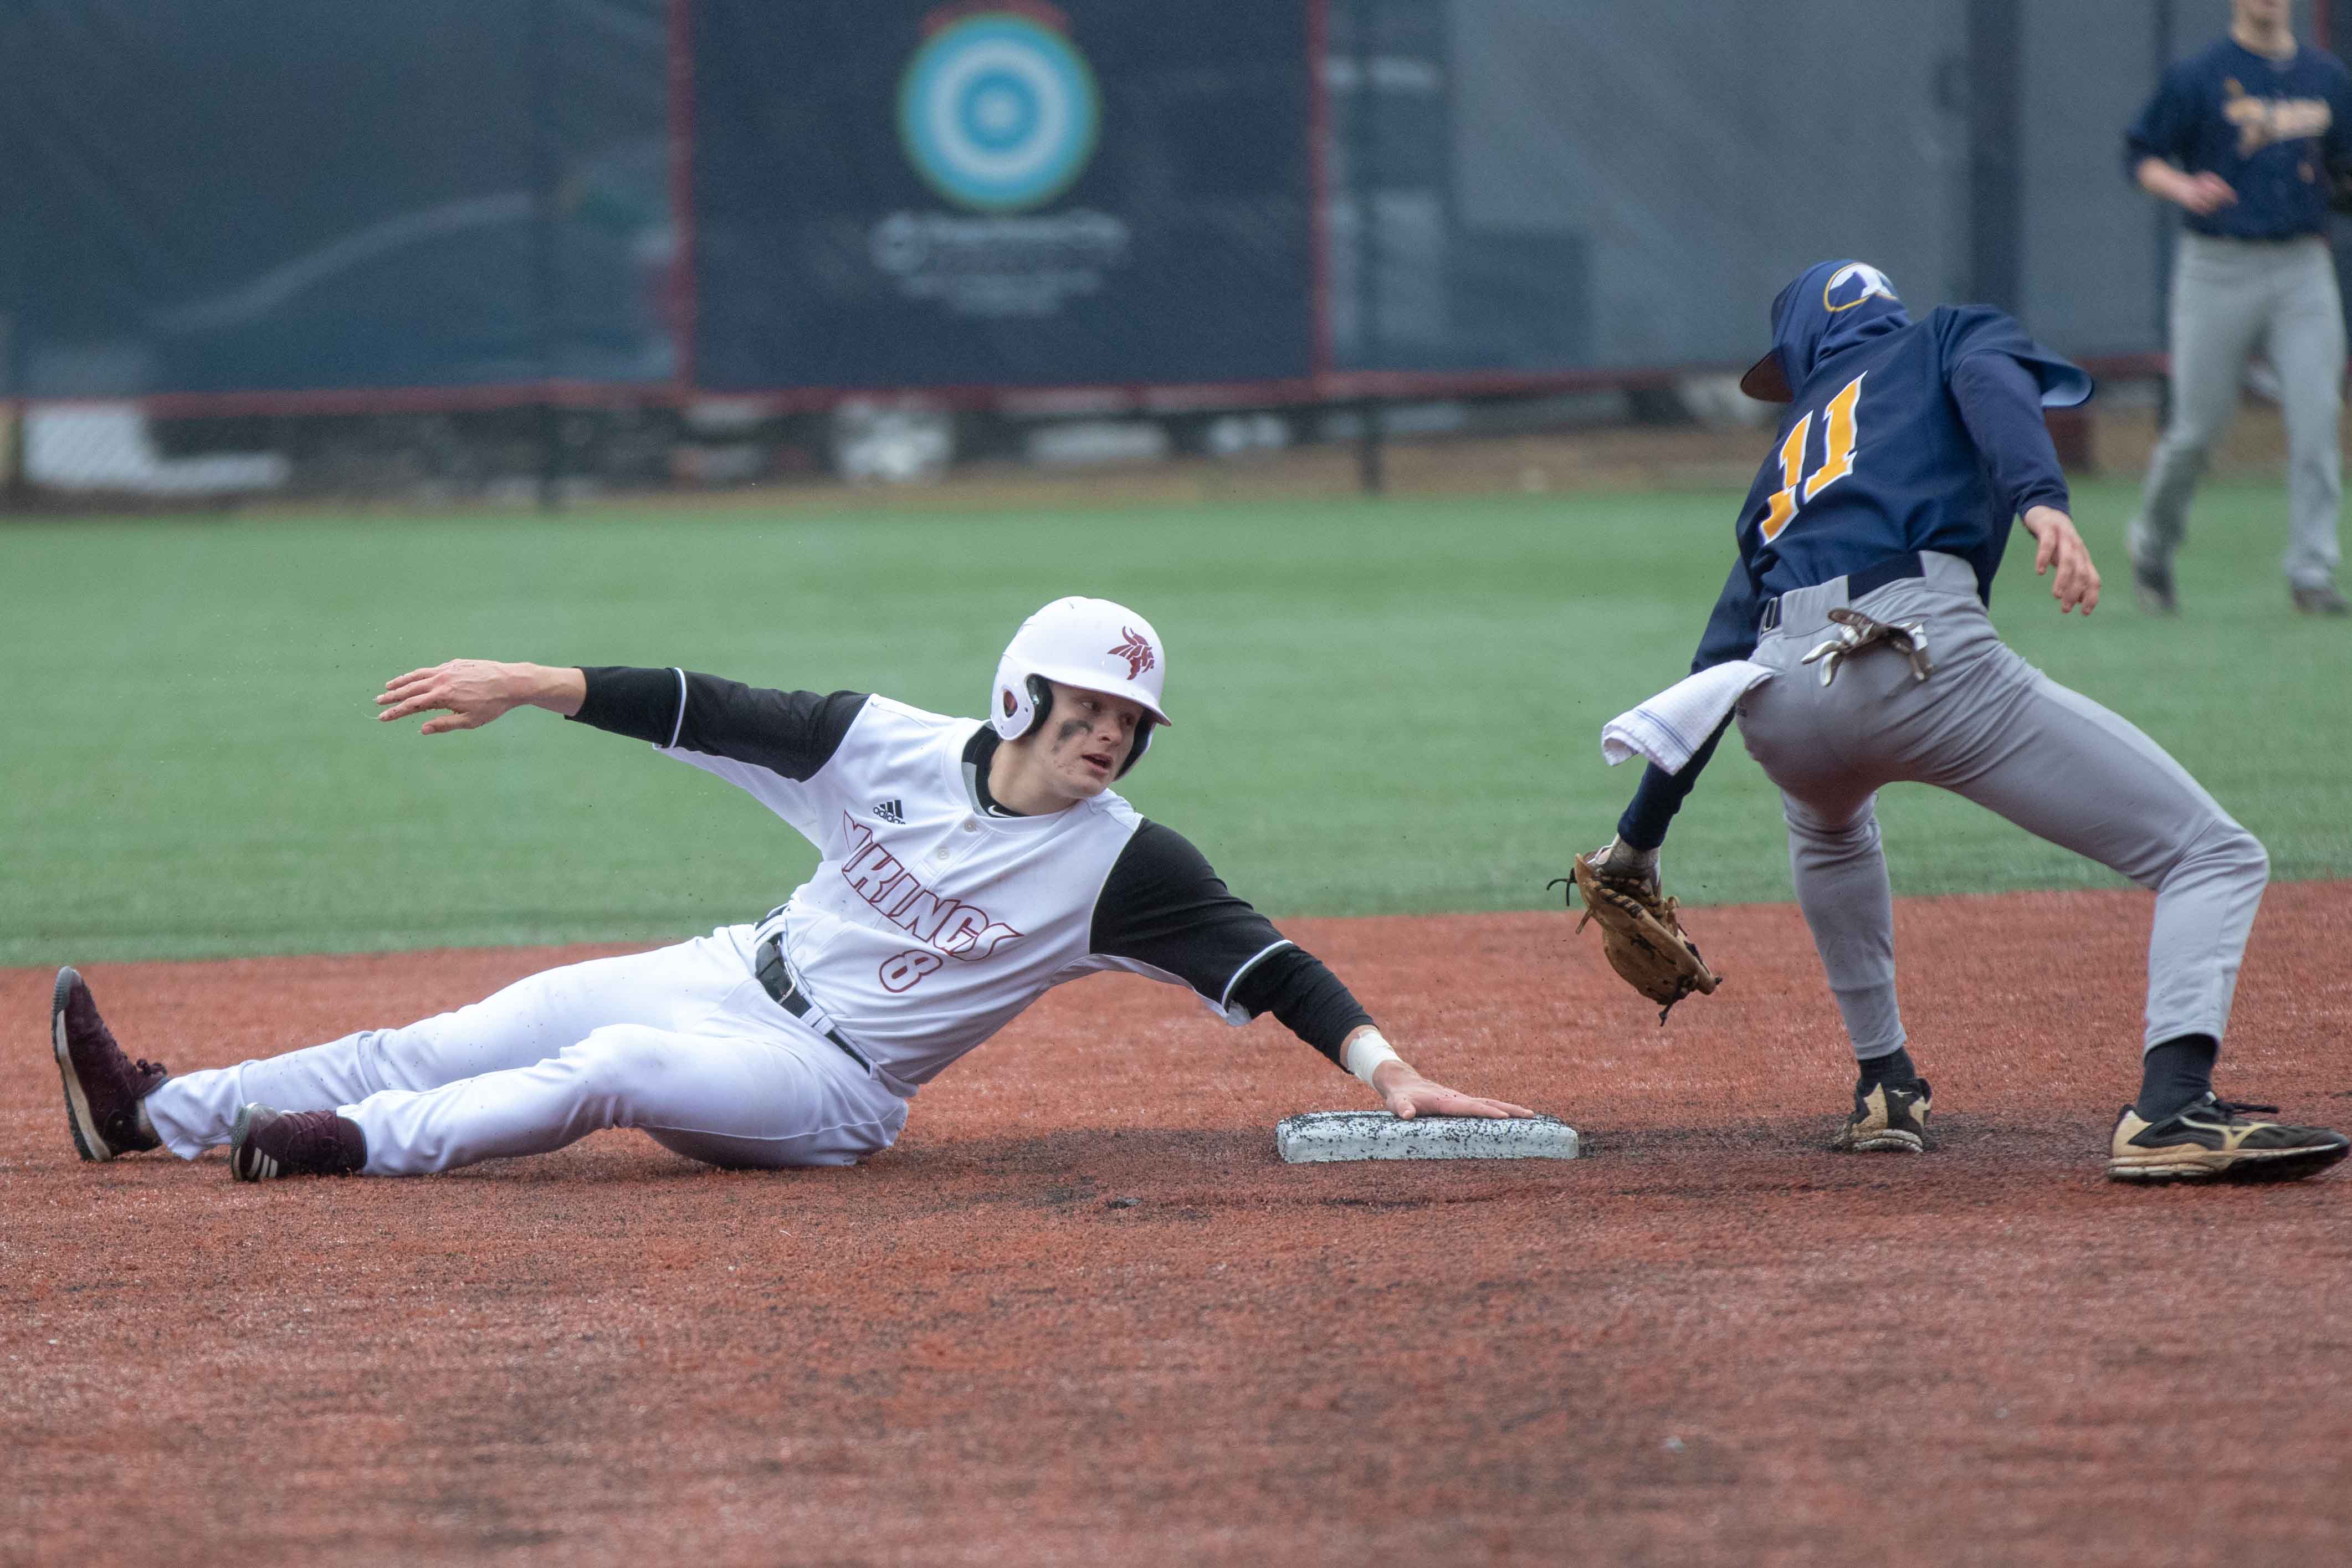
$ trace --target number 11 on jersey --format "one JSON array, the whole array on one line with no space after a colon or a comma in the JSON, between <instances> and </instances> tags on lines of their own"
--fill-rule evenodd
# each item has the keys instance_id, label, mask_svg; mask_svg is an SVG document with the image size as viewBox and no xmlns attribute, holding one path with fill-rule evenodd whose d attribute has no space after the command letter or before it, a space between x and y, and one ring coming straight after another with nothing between
<instances>
[{"instance_id":1,"label":"number 11 on jersey","mask_svg":"<svg viewBox=\"0 0 2352 1568\"><path fill-rule=\"evenodd\" d=\"M1809 477L1801 477L1813 417L1810 411L1795 424L1781 446L1779 457L1785 486L1769 498L1768 512L1760 526L1761 539L1770 542L1791 522L1802 502L1809 502L1824 489L1853 471L1856 432L1856 409L1864 378L1859 374L1831 399L1824 411L1825 449L1822 464Z\"/></svg>"}]
</instances>

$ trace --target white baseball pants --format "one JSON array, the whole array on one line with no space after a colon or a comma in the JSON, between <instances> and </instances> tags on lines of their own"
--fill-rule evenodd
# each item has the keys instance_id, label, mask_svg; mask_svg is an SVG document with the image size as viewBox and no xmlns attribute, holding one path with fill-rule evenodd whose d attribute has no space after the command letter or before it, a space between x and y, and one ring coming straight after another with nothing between
<instances>
[{"instance_id":1,"label":"white baseball pants","mask_svg":"<svg viewBox=\"0 0 2352 1568\"><path fill-rule=\"evenodd\" d=\"M166 1147L187 1160L228 1142L237 1110L250 1100L287 1111L333 1108L360 1125L367 1140L366 1175L418 1174L558 1149L604 1127L633 1127L687 1157L726 1168L845 1165L890 1146L904 1126L908 1105L837 1047L779 1007L751 975L752 927L744 924L658 951L562 967L525 978L481 1002L399 1029L367 1030L273 1058L173 1077L146 1100L147 1114Z\"/></svg>"}]
</instances>

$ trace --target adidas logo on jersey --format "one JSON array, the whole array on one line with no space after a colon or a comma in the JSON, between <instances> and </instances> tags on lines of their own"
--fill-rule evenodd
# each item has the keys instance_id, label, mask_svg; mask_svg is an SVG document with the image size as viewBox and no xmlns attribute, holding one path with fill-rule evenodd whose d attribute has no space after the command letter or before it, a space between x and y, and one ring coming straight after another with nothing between
<instances>
[{"instance_id":1,"label":"adidas logo on jersey","mask_svg":"<svg viewBox=\"0 0 2352 1568\"><path fill-rule=\"evenodd\" d=\"M897 825L905 825L902 801L894 798L875 805L872 808L872 814L879 819Z\"/></svg>"}]
</instances>

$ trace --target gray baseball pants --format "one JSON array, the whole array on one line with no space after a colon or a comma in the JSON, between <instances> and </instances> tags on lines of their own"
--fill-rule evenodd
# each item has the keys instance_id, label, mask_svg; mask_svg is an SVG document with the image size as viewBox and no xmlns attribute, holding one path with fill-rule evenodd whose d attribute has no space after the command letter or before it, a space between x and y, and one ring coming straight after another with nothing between
<instances>
[{"instance_id":1,"label":"gray baseball pants","mask_svg":"<svg viewBox=\"0 0 2352 1568\"><path fill-rule=\"evenodd\" d=\"M1874 589L1852 607L1885 623L1926 622L1934 673L1920 682L1904 654L1882 643L1851 657L1826 688L1802 656L1835 632L1825 612L1847 604L1846 578L1782 595L1780 626L1761 638L1753 658L1776 674L1743 698L1738 712L1745 745L1783 795L1796 898L1810 927L1858 1060L1885 1056L1906 1043L1895 994L1891 893L1874 807L1876 790L1897 781L1932 784L1976 802L2030 832L2099 862L2156 892L2144 1047L2188 1034L2223 1036L2243 950L2269 871L2266 851L2161 748L2121 717L2050 679L2001 643L1976 594L1972 569L1958 557L1923 552L1928 574Z\"/></svg>"},{"instance_id":2,"label":"gray baseball pants","mask_svg":"<svg viewBox=\"0 0 2352 1568\"><path fill-rule=\"evenodd\" d=\"M2128 548L2135 563L2168 569L2185 535L2189 503L2210 454L2237 409L2246 361L2259 346L2278 373L2289 450L2290 543L2283 563L2289 583L2301 588L2332 584L2339 561L2338 518L2341 489L2338 420L2346 351L2343 314L2331 251L2318 237L2279 242L2233 240L2183 233L2178 250L2170 296L2171 416L2145 482L2142 508L2130 525Z\"/></svg>"}]
</instances>

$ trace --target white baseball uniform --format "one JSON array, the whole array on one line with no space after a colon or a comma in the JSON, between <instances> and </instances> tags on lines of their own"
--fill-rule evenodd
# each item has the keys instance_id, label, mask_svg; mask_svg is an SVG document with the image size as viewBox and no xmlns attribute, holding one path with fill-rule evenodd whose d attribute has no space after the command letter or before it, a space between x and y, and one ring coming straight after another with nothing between
<instances>
[{"instance_id":1,"label":"white baseball uniform","mask_svg":"<svg viewBox=\"0 0 2352 1568\"><path fill-rule=\"evenodd\" d=\"M740 784L815 844L824 856L814 876L767 918L660 950L545 971L477 1004L401 1028L367 1030L286 1056L172 1078L143 1102L163 1144L185 1159L228 1142L238 1108L254 1100L285 1111L334 1108L365 1132L368 1174L419 1173L558 1148L603 1127L636 1127L675 1151L717 1165L764 1167L849 1163L894 1142L918 1087L990 1037L1054 984L1112 968L1185 985L1235 1026L1269 1010L1337 1064L1347 1034L1371 1020L1338 979L1223 885L1192 845L1109 792L1045 816L1003 814L986 790L998 735L982 723L928 713L880 697L766 690L674 669L590 668L580 721L652 742L660 751Z\"/></svg>"}]
</instances>

